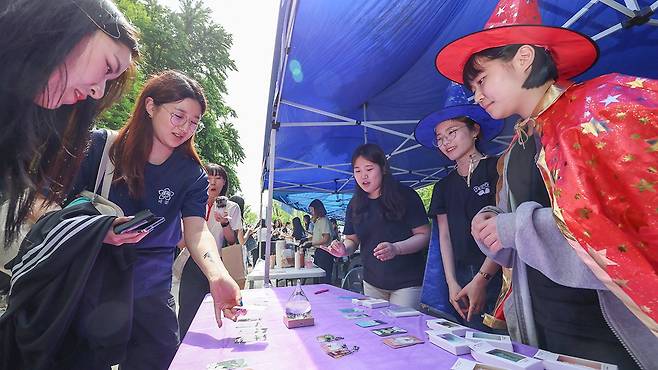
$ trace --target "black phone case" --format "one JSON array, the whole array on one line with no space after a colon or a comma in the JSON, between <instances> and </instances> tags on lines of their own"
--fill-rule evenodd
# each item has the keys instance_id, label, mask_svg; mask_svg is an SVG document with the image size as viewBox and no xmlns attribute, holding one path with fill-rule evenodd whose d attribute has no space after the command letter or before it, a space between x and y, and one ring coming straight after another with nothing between
<instances>
[{"instance_id":1,"label":"black phone case","mask_svg":"<svg viewBox=\"0 0 658 370\"><path fill-rule=\"evenodd\" d=\"M126 231L130 230L135 229L149 222L154 216L150 210L146 209L146 210L141 211L135 215L133 219L125 223L115 226L114 229L115 234L120 234Z\"/></svg>"}]
</instances>

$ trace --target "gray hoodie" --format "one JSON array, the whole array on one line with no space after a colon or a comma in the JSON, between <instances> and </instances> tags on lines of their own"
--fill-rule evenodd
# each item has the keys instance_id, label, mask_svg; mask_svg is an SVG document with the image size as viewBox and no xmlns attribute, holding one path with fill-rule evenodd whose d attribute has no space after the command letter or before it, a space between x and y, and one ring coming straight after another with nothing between
<instances>
[{"instance_id":1,"label":"gray hoodie","mask_svg":"<svg viewBox=\"0 0 658 370\"><path fill-rule=\"evenodd\" d=\"M513 268L512 282L513 292L505 304L504 310L509 332L514 340L534 346L538 344L528 284L526 264L540 271L548 278L559 284L569 287L597 290L603 316L613 332L642 369L658 369L658 339L605 287L582 261L557 228L551 208L546 208L535 202L515 203L513 194L509 191L507 179L507 169L509 156L504 156L503 185L498 195L498 207L485 207L479 212L492 211L498 214L496 223L499 241L503 247L498 253L492 254L484 244L477 242L482 252L504 267Z\"/></svg>"}]
</instances>

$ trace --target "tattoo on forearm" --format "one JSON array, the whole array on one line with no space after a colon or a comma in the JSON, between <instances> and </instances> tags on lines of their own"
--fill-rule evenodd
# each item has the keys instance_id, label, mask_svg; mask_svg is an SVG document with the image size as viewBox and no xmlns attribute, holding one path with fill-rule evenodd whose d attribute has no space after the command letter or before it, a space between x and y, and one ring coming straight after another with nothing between
<instances>
[{"instance_id":1,"label":"tattoo on forearm","mask_svg":"<svg viewBox=\"0 0 658 370\"><path fill-rule=\"evenodd\" d=\"M209 259L209 260L214 262L214 261L212 257L209 252L207 252L203 255L203 259Z\"/></svg>"}]
</instances>

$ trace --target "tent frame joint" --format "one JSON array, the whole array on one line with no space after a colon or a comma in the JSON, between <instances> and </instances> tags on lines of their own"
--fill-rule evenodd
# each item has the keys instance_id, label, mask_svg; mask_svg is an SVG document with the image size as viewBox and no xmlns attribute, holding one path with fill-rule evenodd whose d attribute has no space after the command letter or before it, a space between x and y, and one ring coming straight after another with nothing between
<instances>
[{"instance_id":1,"label":"tent frame joint","mask_svg":"<svg viewBox=\"0 0 658 370\"><path fill-rule=\"evenodd\" d=\"M635 16L621 23L624 29L628 29L632 27L641 25L645 24L650 21L655 12L650 6L646 6L639 10L632 10Z\"/></svg>"}]
</instances>

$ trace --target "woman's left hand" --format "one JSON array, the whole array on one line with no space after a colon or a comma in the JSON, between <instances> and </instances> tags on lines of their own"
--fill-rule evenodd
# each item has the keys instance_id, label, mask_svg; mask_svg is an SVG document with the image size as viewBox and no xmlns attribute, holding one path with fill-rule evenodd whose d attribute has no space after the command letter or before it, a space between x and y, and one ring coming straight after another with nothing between
<instances>
[{"instance_id":1,"label":"woman's left hand","mask_svg":"<svg viewBox=\"0 0 658 370\"><path fill-rule=\"evenodd\" d=\"M476 276L457 294L456 299L457 300L464 298L468 303L468 310L466 320L471 321L472 316L482 312L486 304L486 293L487 281Z\"/></svg>"},{"instance_id":2,"label":"woman's left hand","mask_svg":"<svg viewBox=\"0 0 658 370\"><path fill-rule=\"evenodd\" d=\"M397 247L393 243L387 242L380 242L376 247L373 252L374 256L381 261L387 261L392 259L399 254Z\"/></svg>"},{"instance_id":3,"label":"woman's left hand","mask_svg":"<svg viewBox=\"0 0 658 370\"><path fill-rule=\"evenodd\" d=\"M244 310L235 308L235 306L239 306L241 299L240 290L236 282L232 278L228 277L209 281L210 288L210 292L213 298L216 320L218 327L222 327L222 312L225 317L235 322L240 315L245 313Z\"/></svg>"}]
</instances>

